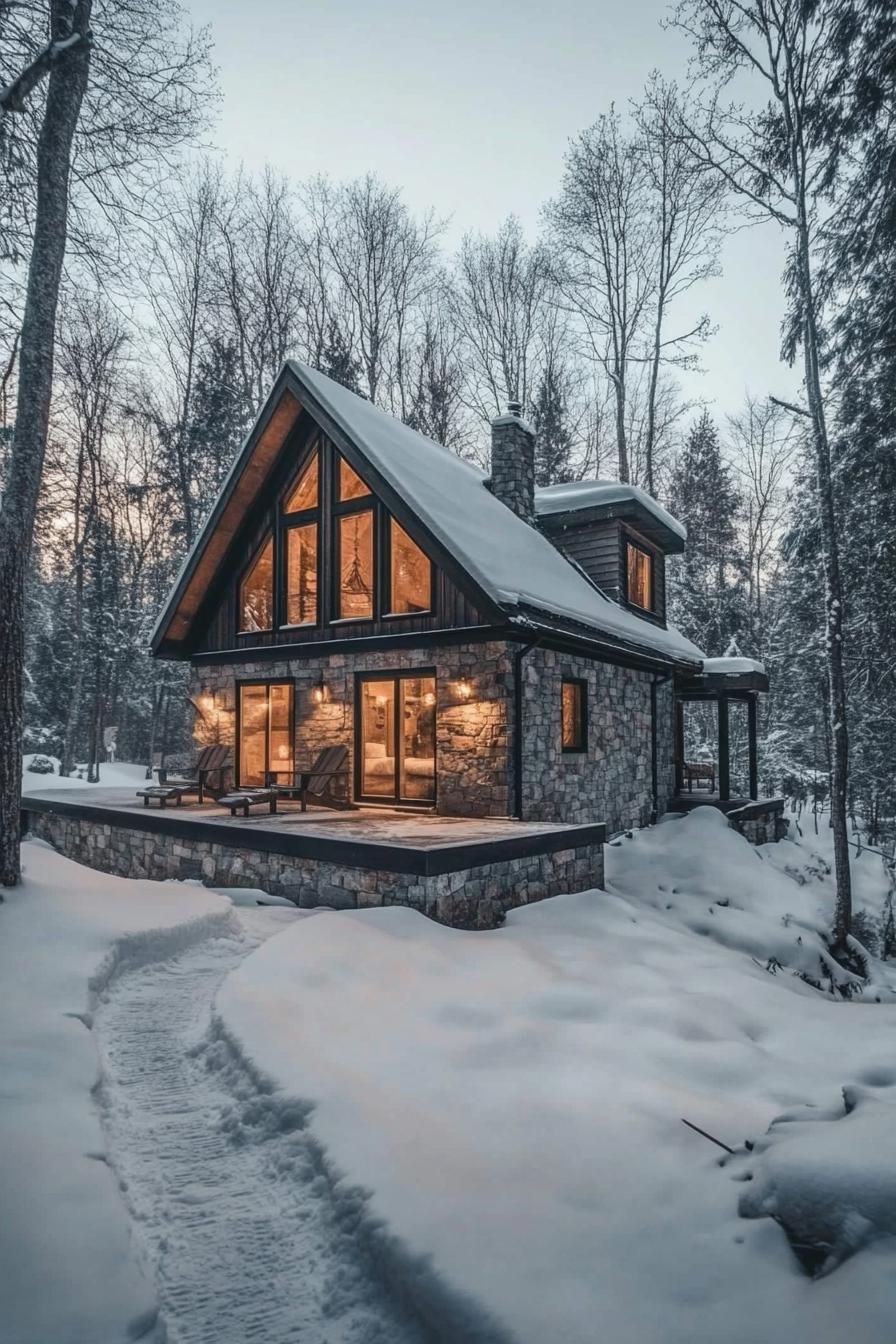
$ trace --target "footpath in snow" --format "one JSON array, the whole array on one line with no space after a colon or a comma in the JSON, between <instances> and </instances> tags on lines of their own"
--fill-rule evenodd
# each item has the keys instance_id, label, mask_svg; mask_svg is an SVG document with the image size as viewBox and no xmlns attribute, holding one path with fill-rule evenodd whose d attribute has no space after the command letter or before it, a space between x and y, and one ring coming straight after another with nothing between
<instances>
[{"instance_id":1,"label":"footpath in snow","mask_svg":"<svg viewBox=\"0 0 896 1344\"><path fill-rule=\"evenodd\" d=\"M5 1344L119 1344L139 1339L176 1344L287 1344L421 1344L426 1337L401 1292L393 1296L362 1192L334 1181L306 1124L307 1106L271 1104L269 1090L233 1053L213 1025L214 995L222 979L264 940L309 917L292 909L240 905L196 886L112 878L71 863L37 841L25 844L25 880L0 907L0 1087L0 1336Z\"/></svg>"},{"instance_id":2,"label":"footpath in snow","mask_svg":"<svg viewBox=\"0 0 896 1344\"><path fill-rule=\"evenodd\" d=\"M822 837L754 850L709 808L622 840L608 851L608 890L560 897L511 913L504 928L486 933L453 931L402 908L321 914L267 942L237 967L218 992L218 1012L239 1053L276 1084L271 1104L313 1103L310 1128L337 1169L374 1192L371 1209L403 1244L430 1256L436 1273L471 1294L522 1344L593 1344L598 1340L642 1344L842 1344L884 1344L896 1318L896 1006L889 967L875 962L866 996L848 1001L818 992L793 972L820 976L832 895ZM887 885L878 858L867 854L855 865L859 903L878 916ZM813 1243L810 1269L829 1259L827 1276L810 1278L776 1219ZM682 1125L684 1116L740 1151L733 1159Z\"/></svg>"}]
</instances>

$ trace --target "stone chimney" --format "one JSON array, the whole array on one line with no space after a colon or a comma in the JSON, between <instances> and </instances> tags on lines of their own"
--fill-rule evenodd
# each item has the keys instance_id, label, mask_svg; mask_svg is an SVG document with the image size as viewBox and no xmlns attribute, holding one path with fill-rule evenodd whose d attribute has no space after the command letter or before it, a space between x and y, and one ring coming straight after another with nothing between
<instances>
[{"instance_id":1,"label":"stone chimney","mask_svg":"<svg viewBox=\"0 0 896 1344\"><path fill-rule=\"evenodd\" d=\"M494 419L491 424L491 473L489 487L494 495L530 525L535 522L534 499L535 477L535 432L521 417L521 403L512 399L508 404L507 413Z\"/></svg>"}]
</instances>

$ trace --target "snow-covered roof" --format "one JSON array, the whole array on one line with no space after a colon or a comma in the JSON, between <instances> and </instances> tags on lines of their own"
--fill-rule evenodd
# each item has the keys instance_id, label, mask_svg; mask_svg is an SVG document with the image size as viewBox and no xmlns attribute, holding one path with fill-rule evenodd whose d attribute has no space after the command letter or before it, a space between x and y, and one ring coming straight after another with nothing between
<instances>
[{"instance_id":1,"label":"snow-covered roof","mask_svg":"<svg viewBox=\"0 0 896 1344\"><path fill-rule=\"evenodd\" d=\"M288 363L376 469L485 592L501 607L528 606L580 623L653 652L697 662L702 659L702 652L675 629L658 627L625 610L603 595L544 537L490 493L484 472L324 375L294 360Z\"/></svg>"},{"instance_id":2,"label":"snow-covered roof","mask_svg":"<svg viewBox=\"0 0 896 1344\"><path fill-rule=\"evenodd\" d=\"M733 676L754 673L765 676L765 666L761 661L739 656L725 656L727 657L704 658L703 663L703 673L708 674L729 675Z\"/></svg>"},{"instance_id":3,"label":"snow-covered roof","mask_svg":"<svg viewBox=\"0 0 896 1344\"><path fill-rule=\"evenodd\" d=\"M511 618L536 613L588 628L598 636L622 642L651 656L693 663L702 661L702 652L675 629L658 626L622 608L605 596L542 535L493 495L481 470L309 366L289 359L276 387L286 387L327 430L327 419L356 450L484 594ZM214 533L217 515L245 469L252 433L226 481L220 499L183 568L181 576L154 634L153 648L163 641L177 610L178 595L188 588L190 579ZM270 411L270 398L259 419L259 424Z\"/></svg>"},{"instance_id":4,"label":"snow-covered roof","mask_svg":"<svg viewBox=\"0 0 896 1344\"><path fill-rule=\"evenodd\" d=\"M687 534L686 528L645 491L634 485L611 480L581 480L537 489L535 493L535 509L538 516L570 512L631 502L641 506L659 522L682 540L686 540Z\"/></svg>"}]
</instances>

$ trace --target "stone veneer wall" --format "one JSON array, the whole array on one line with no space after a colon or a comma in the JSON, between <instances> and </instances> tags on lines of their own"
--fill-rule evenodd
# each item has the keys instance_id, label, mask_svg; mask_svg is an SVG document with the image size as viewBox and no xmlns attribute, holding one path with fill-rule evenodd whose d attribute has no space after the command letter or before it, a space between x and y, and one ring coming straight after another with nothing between
<instances>
[{"instance_id":1,"label":"stone veneer wall","mask_svg":"<svg viewBox=\"0 0 896 1344\"><path fill-rule=\"evenodd\" d=\"M524 658L524 748L523 753L524 819L579 823L605 821L609 834L650 823L652 810L651 673L573 657L536 647ZM582 754L561 751L561 682L566 677L583 679L588 685L588 750ZM673 696L670 682L657 685L657 755L659 812L663 813L674 790Z\"/></svg>"},{"instance_id":2,"label":"stone veneer wall","mask_svg":"<svg viewBox=\"0 0 896 1344\"><path fill-rule=\"evenodd\" d=\"M341 743L349 749L351 770L354 766L354 702L356 673L434 668L437 680L436 732L437 744L437 811L454 816L507 816L512 805L510 797L509 716L513 698L512 658L505 641L450 646L338 654L292 661L287 657L255 663L204 665L193 668L190 695L199 710L193 732L198 746L211 742L235 743L235 682L259 679L294 681L295 689L296 768L308 768L322 748ZM317 704L312 693L322 673L326 687L326 700ZM472 692L467 700L460 697L457 687L461 680L468 681Z\"/></svg>"},{"instance_id":3,"label":"stone veneer wall","mask_svg":"<svg viewBox=\"0 0 896 1344\"><path fill-rule=\"evenodd\" d=\"M407 905L445 924L461 928L494 928L507 910L560 893L581 891L603 886L603 850L597 843L541 855L497 861L434 876L360 868L323 860L299 858L107 824L77 817L35 811L26 813L29 830L75 860L105 872L130 878L199 879L206 885L256 887L291 900L301 907L330 906L340 910L389 905Z\"/></svg>"}]
</instances>

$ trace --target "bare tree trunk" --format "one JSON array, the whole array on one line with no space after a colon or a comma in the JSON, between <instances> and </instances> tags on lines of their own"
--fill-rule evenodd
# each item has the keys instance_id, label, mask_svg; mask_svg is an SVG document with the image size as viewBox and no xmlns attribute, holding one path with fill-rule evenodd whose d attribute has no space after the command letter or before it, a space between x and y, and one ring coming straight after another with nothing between
<instances>
[{"instance_id":1,"label":"bare tree trunk","mask_svg":"<svg viewBox=\"0 0 896 1344\"><path fill-rule=\"evenodd\" d=\"M829 721L831 736L831 826L833 831L836 902L832 933L835 952L844 953L852 919L852 902L847 813L849 762L846 685L843 656L844 605L839 553L839 534L835 507L830 454L818 353L819 347L810 264L809 237L805 221L801 220L798 236L799 270L805 312L803 342L806 391L811 416L821 530L823 567L825 583L825 649L828 679Z\"/></svg>"},{"instance_id":2,"label":"bare tree trunk","mask_svg":"<svg viewBox=\"0 0 896 1344\"><path fill-rule=\"evenodd\" d=\"M21 340L16 424L0 518L0 636L0 884L13 887L20 879L21 748L24 723L23 683L25 582L45 453L52 386L56 313L67 235L69 180L73 139L88 79L91 45L83 40L74 44L53 66L48 76L47 98L37 150L37 201ZM88 31L93 0L78 0L74 7L65 0L51 0L51 33L55 42Z\"/></svg>"}]
</instances>

